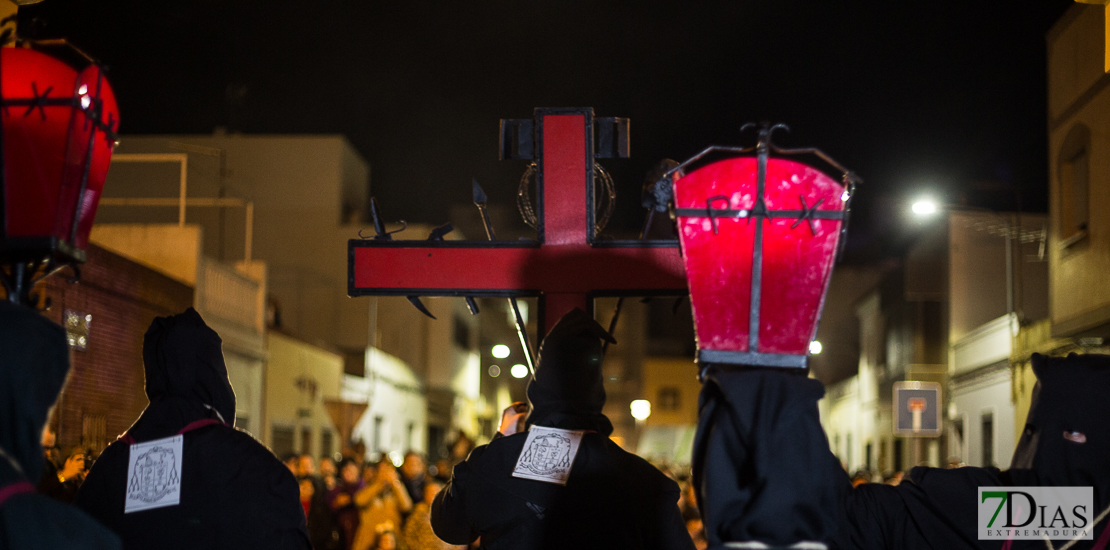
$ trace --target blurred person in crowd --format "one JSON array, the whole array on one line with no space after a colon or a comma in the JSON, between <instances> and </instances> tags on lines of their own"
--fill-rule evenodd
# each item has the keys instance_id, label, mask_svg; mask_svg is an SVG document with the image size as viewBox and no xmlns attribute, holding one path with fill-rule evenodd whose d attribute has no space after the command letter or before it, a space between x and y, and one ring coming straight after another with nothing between
<instances>
[{"instance_id":1,"label":"blurred person in crowd","mask_svg":"<svg viewBox=\"0 0 1110 550\"><path fill-rule=\"evenodd\" d=\"M680 499L678 504L683 520L688 521L692 519L700 519L700 513L697 504L697 499L695 489L692 480L688 479L680 485L681 489Z\"/></svg>"},{"instance_id":2,"label":"blurred person in crowd","mask_svg":"<svg viewBox=\"0 0 1110 550\"><path fill-rule=\"evenodd\" d=\"M367 550L373 547L377 526L388 523L394 526L402 525L402 515L412 511L412 502L405 487L387 453L383 453L382 457L377 464L375 477L355 495L355 502L359 509L359 526L352 549L357 550Z\"/></svg>"},{"instance_id":3,"label":"blurred person in crowd","mask_svg":"<svg viewBox=\"0 0 1110 550\"><path fill-rule=\"evenodd\" d=\"M323 489L323 484L309 476L299 478L300 494L301 502L305 512L308 534L314 550L339 550L343 548L343 538L334 514L328 504L327 495Z\"/></svg>"},{"instance_id":4,"label":"blurred person in crowd","mask_svg":"<svg viewBox=\"0 0 1110 550\"><path fill-rule=\"evenodd\" d=\"M448 460L444 459L439 459L432 468L434 471L433 475L435 479L444 483L448 482L451 477L451 466Z\"/></svg>"},{"instance_id":5,"label":"blurred person in crowd","mask_svg":"<svg viewBox=\"0 0 1110 550\"><path fill-rule=\"evenodd\" d=\"M349 550L352 546L359 527L359 511L355 503L355 496L364 486L360 473L359 465L353 458L343 458L338 467L339 475L336 487L327 493L327 504L333 515L343 542L343 547Z\"/></svg>"},{"instance_id":6,"label":"blurred person in crowd","mask_svg":"<svg viewBox=\"0 0 1110 550\"><path fill-rule=\"evenodd\" d=\"M282 462L294 477L299 476L299 458L297 454L292 452L282 454L281 460Z\"/></svg>"},{"instance_id":7,"label":"blurred person in crowd","mask_svg":"<svg viewBox=\"0 0 1110 550\"><path fill-rule=\"evenodd\" d=\"M461 550L466 546L453 545L443 541L433 533L431 523L430 510L436 494L445 486L440 482L434 479L428 481L424 488L424 497L421 503L415 505L413 511L405 521L401 539L402 543L410 550Z\"/></svg>"},{"instance_id":8,"label":"blurred person in crowd","mask_svg":"<svg viewBox=\"0 0 1110 550\"><path fill-rule=\"evenodd\" d=\"M390 522L379 524L375 530L373 541L368 550L397 550L402 547L396 533L394 524Z\"/></svg>"},{"instance_id":9,"label":"blurred person in crowd","mask_svg":"<svg viewBox=\"0 0 1110 550\"><path fill-rule=\"evenodd\" d=\"M449 455L447 459L448 463L448 469L450 469L467 458L471 452L475 447L474 441L459 429L455 440L450 446L449 451Z\"/></svg>"},{"instance_id":10,"label":"blurred person in crowd","mask_svg":"<svg viewBox=\"0 0 1110 550\"><path fill-rule=\"evenodd\" d=\"M388 459L384 454L375 460L368 461L363 464L361 471L361 478L364 485L371 485L377 477L379 470L379 464L381 460L388 460Z\"/></svg>"},{"instance_id":11,"label":"blurred person in crowd","mask_svg":"<svg viewBox=\"0 0 1110 550\"><path fill-rule=\"evenodd\" d=\"M946 467L950 469L960 468L966 466L963 462L961 458L957 456L952 456L948 458Z\"/></svg>"},{"instance_id":12,"label":"blurred person in crowd","mask_svg":"<svg viewBox=\"0 0 1110 550\"><path fill-rule=\"evenodd\" d=\"M311 480L307 478L300 478L298 481L300 501L306 517L307 518L310 512L313 497L315 496L315 492L313 484Z\"/></svg>"},{"instance_id":13,"label":"blurred person in crowd","mask_svg":"<svg viewBox=\"0 0 1110 550\"><path fill-rule=\"evenodd\" d=\"M306 452L298 457L297 468L297 477L303 477L316 478L317 474L315 461L311 455Z\"/></svg>"},{"instance_id":14,"label":"blurred person in crowd","mask_svg":"<svg viewBox=\"0 0 1110 550\"><path fill-rule=\"evenodd\" d=\"M125 434L106 448L89 473L78 494L76 504L119 535L128 548L186 548L227 549L257 548L308 549L310 545L296 479L274 454L248 434L232 427L235 417L235 397L224 362L221 339L191 307L182 314L156 318L145 335L143 349L146 391L150 404Z\"/></svg>"},{"instance_id":15,"label":"blurred person in crowd","mask_svg":"<svg viewBox=\"0 0 1110 550\"><path fill-rule=\"evenodd\" d=\"M599 548L693 550L693 544L677 506L680 491L677 484L641 458L623 450L609 438L614 428L604 413L605 395L601 372L602 340L615 341L593 318L578 308L564 316L543 340L535 374L526 391L533 408L526 421L527 431L493 439L489 444L477 448L455 468L450 483L436 495L431 512L433 530L441 539L456 544L468 544L480 537L482 549Z\"/></svg>"},{"instance_id":16,"label":"blurred person in crowd","mask_svg":"<svg viewBox=\"0 0 1110 550\"><path fill-rule=\"evenodd\" d=\"M426 466L424 461L420 454L413 451L408 451L405 455L400 471L401 475L401 479L414 505L423 502L424 498L424 487L427 481Z\"/></svg>"},{"instance_id":17,"label":"blurred person in crowd","mask_svg":"<svg viewBox=\"0 0 1110 550\"><path fill-rule=\"evenodd\" d=\"M80 446L71 447L64 455L64 464L62 468L54 471L54 479L44 478L39 482L38 491L64 503L72 503L75 499L79 489L87 473L86 460L89 454L85 448Z\"/></svg>"},{"instance_id":18,"label":"blurred person in crowd","mask_svg":"<svg viewBox=\"0 0 1110 550\"><path fill-rule=\"evenodd\" d=\"M852 487L857 487L862 484L871 482L871 473L866 470L859 470L853 475L851 479L851 483Z\"/></svg>"},{"instance_id":19,"label":"blurred person in crowd","mask_svg":"<svg viewBox=\"0 0 1110 550\"><path fill-rule=\"evenodd\" d=\"M327 491L333 490L336 485L337 473L337 468L333 459L329 457L322 457L319 461L319 472Z\"/></svg>"},{"instance_id":20,"label":"blurred person in crowd","mask_svg":"<svg viewBox=\"0 0 1110 550\"><path fill-rule=\"evenodd\" d=\"M887 485L896 486L900 484L904 476L904 471L896 471L894 472L889 472L883 476L883 483Z\"/></svg>"},{"instance_id":21,"label":"blurred person in crowd","mask_svg":"<svg viewBox=\"0 0 1110 550\"><path fill-rule=\"evenodd\" d=\"M47 488L57 482L57 473L59 469L58 460L59 450L56 443L56 435L48 424L43 430L41 439L41 443L43 450L43 473L41 478L38 482L37 490L41 493L45 493Z\"/></svg>"},{"instance_id":22,"label":"blurred person in crowd","mask_svg":"<svg viewBox=\"0 0 1110 550\"><path fill-rule=\"evenodd\" d=\"M53 441L44 437L44 431L51 409L63 387L70 368L69 349L64 329L32 309L0 300L0 548L15 550L34 549L117 549L121 547L119 538L81 511L36 492L34 484L43 478L44 464L44 439L53 446Z\"/></svg>"},{"instance_id":23,"label":"blurred person in crowd","mask_svg":"<svg viewBox=\"0 0 1110 550\"><path fill-rule=\"evenodd\" d=\"M686 520L686 527L689 534L694 543L695 550L706 550L708 546L708 541L704 529L703 523L700 517Z\"/></svg>"},{"instance_id":24,"label":"blurred person in crowd","mask_svg":"<svg viewBox=\"0 0 1110 550\"><path fill-rule=\"evenodd\" d=\"M529 405L524 402L514 402L504 410L502 416L498 431L493 437L493 439L526 431L527 427L527 418L530 411Z\"/></svg>"}]
</instances>

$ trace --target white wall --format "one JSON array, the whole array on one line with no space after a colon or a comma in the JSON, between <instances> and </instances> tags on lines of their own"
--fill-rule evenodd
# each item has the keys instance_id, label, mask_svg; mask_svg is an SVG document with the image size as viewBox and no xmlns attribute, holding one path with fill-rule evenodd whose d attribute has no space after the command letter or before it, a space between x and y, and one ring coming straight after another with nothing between
<instances>
[{"instance_id":1,"label":"white wall","mask_svg":"<svg viewBox=\"0 0 1110 550\"><path fill-rule=\"evenodd\" d=\"M1000 368L974 380L958 384L953 384L950 398L951 408L949 417L953 420L963 417L964 429L964 440L960 446L962 461L971 466L998 466L1004 468L1008 467L1015 446L1014 433L1014 406L1011 400L1011 371L1007 368ZM981 418L984 412L993 412L993 464L983 464Z\"/></svg>"},{"instance_id":2,"label":"white wall","mask_svg":"<svg viewBox=\"0 0 1110 550\"><path fill-rule=\"evenodd\" d=\"M426 422L427 404L423 391L424 385L408 365L395 357L375 348L368 348L366 355L366 377L344 376L341 397L345 401L369 404L366 411L355 427L352 438L365 442L367 454L383 451L398 456L408 450L426 452ZM375 434L376 418L380 418L379 433ZM373 448L376 434L379 448Z\"/></svg>"}]
</instances>

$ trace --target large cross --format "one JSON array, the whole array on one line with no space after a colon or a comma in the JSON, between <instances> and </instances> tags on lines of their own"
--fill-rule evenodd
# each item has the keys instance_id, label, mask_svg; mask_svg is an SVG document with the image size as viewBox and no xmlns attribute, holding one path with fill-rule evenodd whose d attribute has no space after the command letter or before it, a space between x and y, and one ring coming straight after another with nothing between
<instances>
[{"instance_id":1,"label":"large cross","mask_svg":"<svg viewBox=\"0 0 1110 550\"><path fill-rule=\"evenodd\" d=\"M566 313L578 306L591 314L594 296L677 295L686 293L684 268L676 241L601 241L594 238L593 181L595 150L595 120L591 108L568 109L536 109L534 121L503 121L503 139L517 129L508 155L503 141L503 156L534 159L537 165L537 240L513 241L373 240L349 240L349 295L497 297L538 297L540 313L539 339ZM605 143L612 141L611 126L598 125ZM614 119L597 119L608 123Z\"/></svg>"}]
</instances>

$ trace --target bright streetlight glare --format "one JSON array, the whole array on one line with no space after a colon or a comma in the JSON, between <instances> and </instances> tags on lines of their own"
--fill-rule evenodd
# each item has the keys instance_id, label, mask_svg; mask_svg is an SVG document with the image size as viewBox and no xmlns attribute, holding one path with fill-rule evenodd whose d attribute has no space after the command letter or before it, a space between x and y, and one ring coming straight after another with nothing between
<instances>
[{"instance_id":1,"label":"bright streetlight glare","mask_svg":"<svg viewBox=\"0 0 1110 550\"><path fill-rule=\"evenodd\" d=\"M631 415L637 420L644 420L650 416L651 412L651 406L649 401L641 399L631 401L630 408Z\"/></svg>"},{"instance_id":2,"label":"bright streetlight glare","mask_svg":"<svg viewBox=\"0 0 1110 550\"><path fill-rule=\"evenodd\" d=\"M510 354L510 349L507 345L499 344L493 347L491 351L492 355L496 358L502 359L507 358Z\"/></svg>"},{"instance_id":3,"label":"bright streetlight glare","mask_svg":"<svg viewBox=\"0 0 1110 550\"><path fill-rule=\"evenodd\" d=\"M521 364L516 364L511 367L510 373L513 377L518 379L526 377L528 374L528 369L525 365Z\"/></svg>"},{"instance_id":4,"label":"bright streetlight glare","mask_svg":"<svg viewBox=\"0 0 1110 550\"><path fill-rule=\"evenodd\" d=\"M928 215L936 213L938 210L938 206L936 202L928 199L922 199L913 203L911 208L914 213L920 215Z\"/></svg>"},{"instance_id":5,"label":"bright streetlight glare","mask_svg":"<svg viewBox=\"0 0 1110 550\"><path fill-rule=\"evenodd\" d=\"M810 354L817 355L821 353L823 348L822 344L818 341L815 340L810 343L809 348Z\"/></svg>"}]
</instances>

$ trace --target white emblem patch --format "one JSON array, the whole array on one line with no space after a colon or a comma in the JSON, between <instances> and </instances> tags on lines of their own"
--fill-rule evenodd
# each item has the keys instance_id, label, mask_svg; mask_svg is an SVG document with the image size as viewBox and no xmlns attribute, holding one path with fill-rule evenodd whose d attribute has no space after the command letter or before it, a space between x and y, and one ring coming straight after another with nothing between
<instances>
[{"instance_id":1,"label":"white emblem patch","mask_svg":"<svg viewBox=\"0 0 1110 550\"><path fill-rule=\"evenodd\" d=\"M179 505L180 501L183 435L175 436L131 445L130 451L124 514L156 508Z\"/></svg>"},{"instance_id":2,"label":"white emblem patch","mask_svg":"<svg viewBox=\"0 0 1110 550\"><path fill-rule=\"evenodd\" d=\"M566 484L583 435L586 431L573 431L534 425L530 429L525 443L512 474L513 477L529 479L562 485Z\"/></svg>"}]
</instances>

